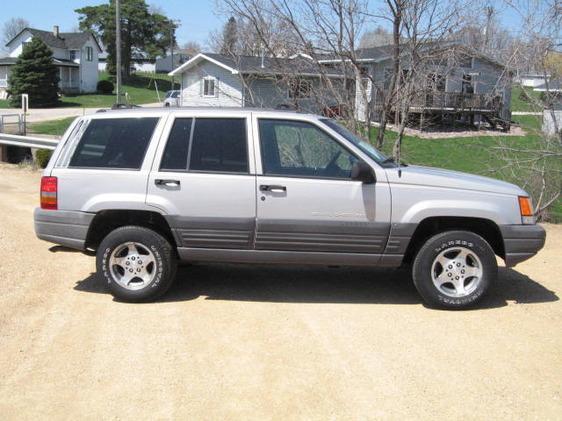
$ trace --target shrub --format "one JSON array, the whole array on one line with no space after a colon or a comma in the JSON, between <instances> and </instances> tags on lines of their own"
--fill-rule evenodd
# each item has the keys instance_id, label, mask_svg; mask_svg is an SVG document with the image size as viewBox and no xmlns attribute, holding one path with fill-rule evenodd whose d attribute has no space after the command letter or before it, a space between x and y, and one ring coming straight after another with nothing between
<instances>
[{"instance_id":1,"label":"shrub","mask_svg":"<svg viewBox=\"0 0 562 421\"><path fill-rule=\"evenodd\" d=\"M111 81L107 80L99 80L97 84L97 91L102 94L112 94L114 89L114 85Z\"/></svg>"},{"instance_id":2,"label":"shrub","mask_svg":"<svg viewBox=\"0 0 562 421\"><path fill-rule=\"evenodd\" d=\"M21 53L12 69L8 82L11 106L19 107L21 103L21 94L25 93L29 94L29 107L44 107L56 105L58 102L58 94L59 70L53 63L53 57L51 49L39 38L33 37L31 42L25 44Z\"/></svg>"},{"instance_id":3,"label":"shrub","mask_svg":"<svg viewBox=\"0 0 562 421\"><path fill-rule=\"evenodd\" d=\"M51 157L52 153L52 151L43 149L39 149L36 153L36 164L41 168L45 168L47 165Z\"/></svg>"}]
</instances>

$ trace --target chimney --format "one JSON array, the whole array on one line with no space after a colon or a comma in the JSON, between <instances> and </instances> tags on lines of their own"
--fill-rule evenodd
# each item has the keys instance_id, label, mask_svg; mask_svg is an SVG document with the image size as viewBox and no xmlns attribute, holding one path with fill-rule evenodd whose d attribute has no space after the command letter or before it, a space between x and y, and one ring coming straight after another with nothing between
<instances>
[{"instance_id":1,"label":"chimney","mask_svg":"<svg viewBox=\"0 0 562 421\"><path fill-rule=\"evenodd\" d=\"M53 35L57 38L59 38L59 27L60 26L56 25L54 26L53 27Z\"/></svg>"}]
</instances>

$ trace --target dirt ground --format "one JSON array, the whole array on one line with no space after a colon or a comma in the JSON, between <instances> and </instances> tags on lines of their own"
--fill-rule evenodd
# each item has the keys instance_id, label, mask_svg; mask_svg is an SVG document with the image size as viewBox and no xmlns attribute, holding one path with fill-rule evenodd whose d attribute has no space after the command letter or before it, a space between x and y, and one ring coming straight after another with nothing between
<instances>
[{"instance_id":1,"label":"dirt ground","mask_svg":"<svg viewBox=\"0 0 562 421\"><path fill-rule=\"evenodd\" d=\"M283 268L224 265L200 265L180 268L175 286L160 302L140 305L117 303L93 277L94 259L79 253L61 252L33 236L32 211L38 200L39 173L0 164L0 242L3 254L0 265L0 416L3 420L18 419L367 419L377 418L560 419L562 409L562 226L547 225L547 247L536 257L512 270L501 268L500 277L479 310L455 312L439 311L424 308L406 273L368 269Z\"/></svg>"}]
</instances>

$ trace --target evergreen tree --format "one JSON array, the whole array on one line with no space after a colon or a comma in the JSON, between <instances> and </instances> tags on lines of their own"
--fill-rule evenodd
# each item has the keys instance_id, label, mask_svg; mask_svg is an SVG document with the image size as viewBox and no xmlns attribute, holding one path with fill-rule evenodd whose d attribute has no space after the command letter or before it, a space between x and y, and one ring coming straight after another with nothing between
<instances>
[{"instance_id":1,"label":"evergreen tree","mask_svg":"<svg viewBox=\"0 0 562 421\"><path fill-rule=\"evenodd\" d=\"M237 30L237 23L235 17L230 17L225 25L223 30L222 43L220 52L221 54L232 55L236 53L238 37Z\"/></svg>"},{"instance_id":2,"label":"evergreen tree","mask_svg":"<svg viewBox=\"0 0 562 421\"><path fill-rule=\"evenodd\" d=\"M53 58L52 51L43 41L35 36L30 43L24 45L22 53L18 58L16 63L13 67L8 81L11 106L17 107L21 105L21 94L25 93L29 94L29 107L43 107L56 105L58 101L58 69L53 63Z\"/></svg>"}]
</instances>

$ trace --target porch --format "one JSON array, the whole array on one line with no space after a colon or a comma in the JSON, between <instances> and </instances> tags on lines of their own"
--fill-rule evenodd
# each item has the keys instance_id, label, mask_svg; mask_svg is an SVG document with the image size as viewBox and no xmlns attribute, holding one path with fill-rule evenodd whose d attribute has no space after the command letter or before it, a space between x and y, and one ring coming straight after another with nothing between
<instances>
[{"instance_id":1,"label":"porch","mask_svg":"<svg viewBox=\"0 0 562 421\"><path fill-rule=\"evenodd\" d=\"M62 93L78 93L80 90L80 76L79 67L69 66L58 66L59 72L59 88Z\"/></svg>"}]
</instances>

